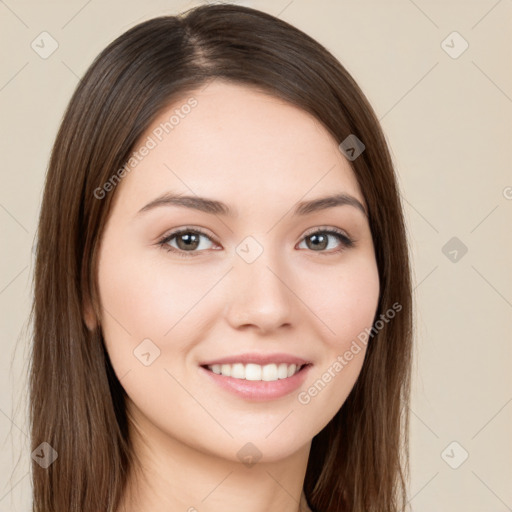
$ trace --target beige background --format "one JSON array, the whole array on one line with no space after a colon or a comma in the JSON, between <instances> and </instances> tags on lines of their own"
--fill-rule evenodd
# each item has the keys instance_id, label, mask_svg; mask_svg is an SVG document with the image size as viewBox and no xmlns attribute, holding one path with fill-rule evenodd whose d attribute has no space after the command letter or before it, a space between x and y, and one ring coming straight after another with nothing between
<instances>
[{"instance_id":1,"label":"beige background","mask_svg":"<svg viewBox=\"0 0 512 512\"><path fill-rule=\"evenodd\" d=\"M420 0L364 1L263 0L238 2L274 14L304 30L331 50L353 75L368 96L382 122L399 174L413 257L417 322L416 350L411 423L411 479L409 490L411 509L416 512L499 512L512 510L512 391L511 362L512 274L511 265L512 175L510 165L512 110L511 0L435 1ZM64 110L79 79L94 58L115 37L142 20L165 14L174 14L195 4L185 1L39 1L0 0L0 39L3 61L0 69L1 155L0 221L1 225L0 308L2 316L0 372L0 512L30 510L29 450L26 417L26 368L30 340L26 323L30 304L33 261L32 251L45 171L51 146ZM43 30L49 32L60 46L45 60L30 47ZM456 245L442 248L454 236L469 249L465 255ZM459 464L465 451L470 455L456 470L449 466ZM470 45L457 59L453 57L462 49L465 41Z\"/></svg>"}]
</instances>

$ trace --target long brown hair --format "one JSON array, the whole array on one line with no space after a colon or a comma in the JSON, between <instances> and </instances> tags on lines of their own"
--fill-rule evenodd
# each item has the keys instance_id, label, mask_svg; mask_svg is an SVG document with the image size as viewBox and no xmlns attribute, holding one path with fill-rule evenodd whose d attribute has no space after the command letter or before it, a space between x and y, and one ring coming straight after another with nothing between
<instances>
[{"instance_id":1,"label":"long brown hair","mask_svg":"<svg viewBox=\"0 0 512 512\"><path fill-rule=\"evenodd\" d=\"M95 59L72 96L55 141L49 165L40 215L32 313L34 333L30 374L30 418L32 451L45 441L58 452L58 459L45 469L33 461L33 512L81 512L116 511L131 467L137 463L129 437L124 391L112 368L99 327L91 331L85 325L83 312L86 300L100 319L97 280L97 260L99 244L115 191L99 200L96 192L124 166L136 142L162 109L217 77L258 88L313 114L340 143L353 134L366 145L361 155L350 162L366 201L380 279L380 294L376 320L395 304L402 306L394 319L386 322L370 340L361 373L348 398L329 424L313 439L304 486L305 495L313 511L394 512L405 509L408 466L408 410L412 349L412 305L408 251L402 209L391 157L378 120L363 92L336 58L312 38L283 21L258 10L232 5L199 6L179 16L162 16L139 24L118 37Z\"/></svg>"}]
</instances>

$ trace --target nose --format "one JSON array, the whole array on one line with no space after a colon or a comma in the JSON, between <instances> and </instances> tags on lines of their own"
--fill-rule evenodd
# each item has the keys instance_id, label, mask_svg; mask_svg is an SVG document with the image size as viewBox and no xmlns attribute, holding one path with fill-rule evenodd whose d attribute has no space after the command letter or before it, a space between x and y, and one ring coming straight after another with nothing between
<instances>
[{"instance_id":1,"label":"nose","mask_svg":"<svg viewBox=\"0 0 512 512\"><path fill-rule=\"evenodd\" d=\"M293 286L290 282L289 274L283 270L283 265L277 265L275 258L266 257L264 252L256 261L249 263L241 259L237 260L229 277L229 284L230 288L227 308L225 312L228 323L235 329L253 329L262 334L268 334L281 328L290 327L294 324L298 306L296 297L293 292Z\"/></svg>"}]
</instances>

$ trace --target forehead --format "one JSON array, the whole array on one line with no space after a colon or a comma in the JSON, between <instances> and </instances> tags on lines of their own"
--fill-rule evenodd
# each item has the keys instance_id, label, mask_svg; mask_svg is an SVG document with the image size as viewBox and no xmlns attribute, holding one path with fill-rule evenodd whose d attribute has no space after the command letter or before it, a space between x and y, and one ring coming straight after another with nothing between
<instances>
[{"instance_id":1,"label":"forehead","mask_svg":"<svg viewBox=\"0 0 512 512\"><path fill-rule=\"evenodd\" d=\"M349 163L338 148L338 143L314 117L302 110L282 100L247 86L229 83L218 79L206 87L186 95L161 112L142 136L135 147L136 152L145 145L150 148L121 182L122 196L137 208L156 195L170 190L176 193L205 195L223 200L235 206L263 201L293 204L301 199L339 192L352 194L364 203L354 174Z\"/></svg>"}]
</instances>

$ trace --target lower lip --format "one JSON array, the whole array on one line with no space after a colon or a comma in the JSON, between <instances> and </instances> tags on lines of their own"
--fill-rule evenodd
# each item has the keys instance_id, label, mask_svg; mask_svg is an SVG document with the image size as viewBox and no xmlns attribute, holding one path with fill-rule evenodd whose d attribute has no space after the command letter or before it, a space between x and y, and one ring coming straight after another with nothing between
<instances>
[{"instance_id":1,"label":"lower lip","mask_svg":"<svg viewBox=\"0 0 512 512\"><path fill-rule=\"evenodd\" d=\"M309 370L312 365L308 364L292 376L274 381L254 381L242 379L238 379L217 374L203 367L199 367L214 383L242 398L249 400L259 401L263 401L275 399L288 395L298 389L304 381Z\"/></svg>"}]
</instances>

